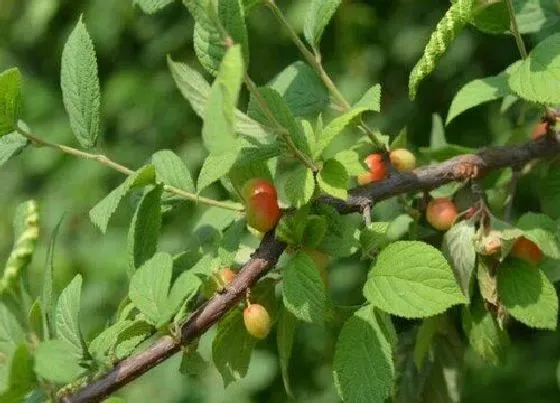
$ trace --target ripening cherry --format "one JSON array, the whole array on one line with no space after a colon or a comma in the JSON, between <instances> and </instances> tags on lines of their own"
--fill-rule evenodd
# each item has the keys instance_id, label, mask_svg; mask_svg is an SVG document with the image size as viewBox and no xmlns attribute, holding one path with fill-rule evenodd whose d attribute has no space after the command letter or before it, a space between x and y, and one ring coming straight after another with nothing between
<instances>
[{"instance_id":1,"label":"ripening cherry","mask_svg":"<svg viewBox=\"0 0 560 403\"><path fill-rule=\"evenodd\" d=\"M543 258L543 253L535 243L524 237L522 237L517 240L513 246L510 254L513 256L526 261L534 265L538 264Z\"/></svg>"},{"instance_id":2,"label":"ripening cherry","mask_svg":"<svg viewBox=\"0 0 560 403\"><path fill-rule=\"evenodd\" d=\"M378 153L374 154L371 154L366 157L364 161L368 167L370 172L370 178L372 182L380 181L386 177L387 173L387 169L382 155Z\"/></svg>"},{"instance_id":3,"label":"ripening cherry","mask_svg":"<svg viewBox=\"0 0 560 403\"><path fill-rule=\"evenodd\" d=\"M416 167L416 159L415 155L406 149L402 148L394 150L390 152L390 158L391 162L397 171L402 172L409 172L413 171Z\"/></svg>"},{"instance_id":4,"label":"ripening cherry","mask_svg":"<svg viewBox=\"0 0 560 403\"><path fill-rule=\"evenodd\" d=\"M547 122L539 122L534 128L532 132L531 137L534 141L535 140L545 135L546 135L548 126Z\"/></svg>"},{"instance_id":5,"label":"ripening cherry","mask_svg":"<svg viewBox=\"0 0 560 403\"><path fill-rule=\"evenodd\" d=\"M271 320L269 315L265 307L259 304L249 304L244 310L244 322L247 332L256 338L261 340L266 338L271 328Z\"/></svg>"},{"instance_id":6,"label":"ripening cherry","mask_svg":"<svg viewBox=\"0 0 560 403\"><path fill-rule=\"evenodd\" d=\"M262 232L266 232L272 229L280 219L281 213L277 200L277 193L273 184L265 179L256 178L248 181L244 186L242 190L242 194L245 199L246 207L246 216L248 225L253 228Z\"/></svg>"},{"instance_id":7,"label":"ripening cherry","mask_svg":"<svg viewBox=\"0 0 560 403\"><path fill-rule=\"evenodd\" d=\"M449 198L440 198L432 200L428 203L426 214L427 221L436 229L441 231L445 231L451 228L458 213L455 205Z\"/></svg>"},{"instance_id":8,"label":"ripening cherry","mask_svg":"<svg viewBox=\"0 0 560 403\"><path fill-rule=\"evenodd\" d=\"M365 185L373 182L372 172L366 171L357 176L357 181L359 185Z\"/></svg>"},{"instance_id":9,"label":"ripening cherry","mask_svg":"<svg viewBox=\"0 0 560 403\"><path fill-rule=\"evenodd\" d=\"M222 284L226 286L230 284L231 282L236 276L237 275L235 271L228 267L226 267L221 270L219 274L220 282L221 280Z\"/></svg>"},{"instance_id":10,"label":"ripening cherry","mask_svg":"<svg viewBox=\"0 0 560 403\"><path fill-rule=\"evenodd\" d=\"M484 255L492 255L500 252L502 246L501 235L500 231L491 230L487 236L482 239L482 247L481 253Z\"/></svg>"}]
</instances>

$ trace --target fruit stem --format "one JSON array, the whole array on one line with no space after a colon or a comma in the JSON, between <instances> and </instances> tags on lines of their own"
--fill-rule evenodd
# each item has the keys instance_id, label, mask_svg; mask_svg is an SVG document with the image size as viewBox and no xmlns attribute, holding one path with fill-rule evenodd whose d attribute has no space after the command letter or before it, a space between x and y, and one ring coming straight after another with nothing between
<instances>
[{"instance_id":1,"label":"fruit stem","mask_svg":"<svg viewBox=\"0 0 560 403\"><path fill-rule=\"evenodd\" d=\"M128 176L135 172L127 167L114 161L102 154L96 154L85 152L75 148L50 142L34 135L21 127L17 127L17 132L28 139L31 143L37 147L47 147L56 149L66 154L85 159L93 160L114 170ZM164 190L169 193L172 193L195 202L233 211L242 212L246 209L239 203L224 201L219 201L199 196L198 194L186 191L170 185L164 184Z\"/></svg>"}]
</instances>

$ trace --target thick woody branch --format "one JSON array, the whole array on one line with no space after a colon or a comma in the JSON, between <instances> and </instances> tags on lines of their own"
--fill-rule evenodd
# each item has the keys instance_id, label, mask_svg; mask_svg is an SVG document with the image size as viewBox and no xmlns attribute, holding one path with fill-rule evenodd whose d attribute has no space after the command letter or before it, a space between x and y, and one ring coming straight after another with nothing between
<instances>
[{"instance_id":1,"label":"thick woody branch","mask_svg":"<svg viewBox=\"0 0 560 403\"><path fill-rule=\"evenodd\" d=\"M122 361L103 377L94 381L72 395L61 398L63 403L99 402L112 393L151 369L180 350L182 345L189 343L201 335L244 297L246 290L255 284L259 278L275 265L286 246L283 242L276 240L272 232L266 234L258 248L224 293L218 294L197 309L181 327L181 340L177 341L170 336L164 336L155 342L146 350ZM359 212L371 204L399 194L430 190L452 181L459 181L483 175L489 171L501 168L521 166L536 158L560 155L560 143L552 136L546 136L536 141L517 146L487 148L476 154L458 156L441 163L421 167L408 174L393 174L384 181L351 190L348 201L339 200L326 196L320 197L319 202L333 206L341 213Z\"/></svg>"}]
</instances>

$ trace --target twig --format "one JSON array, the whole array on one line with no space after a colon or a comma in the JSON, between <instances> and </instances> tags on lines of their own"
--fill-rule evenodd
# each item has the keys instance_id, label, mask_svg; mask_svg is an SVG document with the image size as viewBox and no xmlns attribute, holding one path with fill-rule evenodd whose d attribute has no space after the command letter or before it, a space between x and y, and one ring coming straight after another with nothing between
<instances>
[{"instance_id":1,"label":"twig","mask_svg":"<svg viewBox=\"0 0 560 403\"><path fill-rule=\"evenodd\" d=\"M515 11L512 0L506 0L509 15L511 24L511 32L515 38L516 44L520 54L523 59L527 59L527 51L524 42L520 33L518 25L516 19Z\"/></svg>"},{"instance_id":2,"label":"twig","mask_svg":"<svg viewBox=\"0 0 560 403\"><path fill-rule=\"evenodd\" d=\"M35 145L52 148L56 149L66 154L85 159L93 160L114 170L128 176L135 172L131 169L114 161L102 154L94 154L82 151L75 148L59 144L53 143L33 135L19 126L18 132L29 140ZM226 201L219 201L200 196L197 194L186 191L170 185L164 185L164 190L195 202L234 211L242 212L245 210L242 204Z\"/></svg>"},{"instance_id":3,"label":"twig","mask_svg":"<svg viewBox=\"0 0 560 403\"><path fill-rule=\"evenodd\" d=\"M98 402L112 393L138 377L180 350L180 345L188 343L201 335L244 297L246 290L275 265L286 246L270 232L266 234L256 251L224 293L215 295L212 299L198 308L182 326L180 343L173 340L172 336L165 336L156 341L145 351L129 357L118 364L103 377L87 385L72 395L61 398L61 402L72 403ZM428 191L449 182L464 180L475 167L480 176L492 170L513 166L520 166L536 158L560 155L560 143L546 135L541 138L521 146L487 148L479 153L458 156L444 162L419 168L410 173L399 173L391 176L380 182L351 190L347 202L326 196L321 197L318 201L333 206L341 213L360 212L364 205L383 200L402 193Z\"/></svg>"}]
</instances>

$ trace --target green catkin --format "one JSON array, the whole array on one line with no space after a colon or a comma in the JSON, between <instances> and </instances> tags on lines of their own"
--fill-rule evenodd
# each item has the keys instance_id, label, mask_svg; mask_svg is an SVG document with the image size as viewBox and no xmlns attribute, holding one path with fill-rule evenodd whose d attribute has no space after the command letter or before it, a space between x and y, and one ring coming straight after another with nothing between
<instances>
[{"instance_id":1,"label":"green catkin","mask_svg":"<svg viewBox=\"0 0 560 403\"><path fill-rule=\"evenodd\" d=\"M436 64L451 44L460 30L472 20L475 3L475 0L457 0L451 6L437 25L435 30L432 34L425 48L421 59L417 62L412 71L409 78L409 98L414 101L419 83L430 74L435 69Z\"/></svg>"},{"instance_id":2,"label":"green catkin","mask_svg":"<svg viewBox=\"0 0 560 403\"><path fill-rule=\"evenodd\" d=\"M39 236L39 215L36 201L30 200L19 205L16 215L16 220L21 221L15 223L17 240L15 240L13 249L9 256L2 276L0 279L0 296L11 288L16 282L22 270L30 261L35 248L35 243Z\"/></svg>"}]
</instances>

